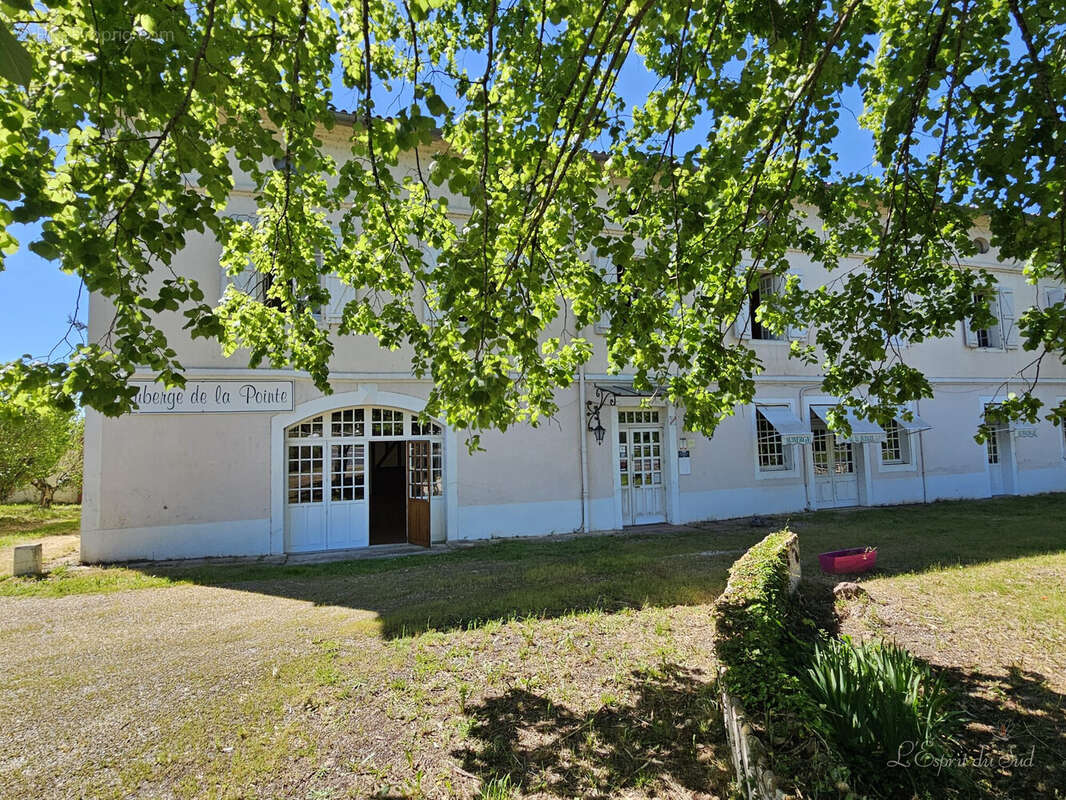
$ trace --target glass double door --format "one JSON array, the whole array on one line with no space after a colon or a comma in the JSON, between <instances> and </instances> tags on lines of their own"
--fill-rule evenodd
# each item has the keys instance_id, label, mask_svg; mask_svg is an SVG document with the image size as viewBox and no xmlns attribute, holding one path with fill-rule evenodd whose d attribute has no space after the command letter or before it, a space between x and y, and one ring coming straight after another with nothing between
<instances>
[{"instance_id":1,"label":"glass double door","mask_svg":"<svg viewBox=\"0 0 1066 800\"><path fill-rule=\"evenodd\" d=\"M855 459L855 451L851 442L837 442L834 434L823 425L814 424L812 428L812 453L817 507L837 507L857 505L859 501L858 480Z\"/></svg>"}]
</instances>

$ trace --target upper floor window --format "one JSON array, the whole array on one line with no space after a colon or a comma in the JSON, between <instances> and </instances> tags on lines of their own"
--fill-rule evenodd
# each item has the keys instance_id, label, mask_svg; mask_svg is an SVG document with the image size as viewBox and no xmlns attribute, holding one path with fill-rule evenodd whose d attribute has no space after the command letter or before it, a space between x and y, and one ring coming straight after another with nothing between
<instances>
[{"instance_id":1,"label":"upper floor window","mask_svg":"<svg viewBox=\"0 0 1066 800\"><path fill-rule=\"evenodd\" d=\"M986 303L995 320L991 327L976 329L972 328L970 319L964 320L964 330L965 344L969 347L981 349L1015 349L1018 345L1017 327L1015 321L1013 290L1000 287L995 293L979 293L974 296L976 301Z\"/></svg>"},{"instance_id":2,"label":"upper floor window","mask_svg":"<svg viewBox=\"0 0 1066 800\"><path fill-rule=\"evenodd\" d=\"M804 339L807 334L807 327L802 325L789 325L786 329L776 330L768 326L760 317L759 309L770 304L772 298L781 296L785 293L789 280L789 276L760 273L749 289L736 319L734 333L739 338L750 338L754 340L773 341L785 341L791 339Z\"/></svg>"},{"instance_id":3,"label":"upper floor window","mask_svg":"<svg viewBox=\"0 0 1066 800\"><path fill-rule=\"evenodd\" d=\"M749 292L748 299L750 334L752 339L780 341L786 339L782 333L775 333L759 321L757 312L762 304L769 298L783 291L784 278L768 274L759 275L758 287Z\"/></svg>"}]
</instances>

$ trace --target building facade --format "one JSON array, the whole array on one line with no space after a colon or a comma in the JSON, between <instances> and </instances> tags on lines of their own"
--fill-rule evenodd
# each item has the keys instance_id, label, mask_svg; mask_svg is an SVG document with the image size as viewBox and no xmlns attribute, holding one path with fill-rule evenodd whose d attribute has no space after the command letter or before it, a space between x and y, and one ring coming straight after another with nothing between
<instances>
[{"instance_id":1,"label":"building facade","mask_svg":"<svg viewBox=\"0 0 1066 800\"><path fill-rule=\"evenodd\" d=\"M430 546L440 542L606 529L848 506L867 506L1066 490L1066 443L1061 429L1048 424L1003 426L982 446L972 439L988 405L1003 397L1004 381L1029 359L1018 347L1015 320L1025 308L1061 300L1062 286L1028 284L1017 265L1001 263L985 243L971 265L988 269L998 278L997 325L981 332L960 326L955 336L903 347L907 360L928 375L936 394L885 428L856 419L846 442L826 429L825 414L839 399L822 395L817 370L788 358L790 339L813 335L802 329L777 338L744 315L733 335L748 338L765 365L753 404L736 409L711 438L685 430L681 410L658 398L643 398L626 375L609 375L601 330L585 332L600 347L571 387L558 391L559 415L545 425L482 434L482 452L469 453L462 437L441 422L419 423L431 385L410 375L410 351L386 351L366 336L339 337L331 368L333 395L322 395L307 376L286 370L248 369L246 355L223 358L216 343L185 337L179 315L160 320L187 371L186 390L168 392L140 374L139 412L110 420L91 410L86 415L82 558L87 562L220 556L251 556L338 550L404 542ZM174 268L222 294L229 279L219 268L220 245L205 235L192 238ZM1066 370L1043 371L1038 392L1047 405L1056 405L1066 394ZM792 268L809 287L827 279L824 270L796 251ZM91 297L89 339L102 335L110 319L105 299ZM254 214L252 188L238 185L230 207L233 214ZM322 325L336 325L336 311L351 298L336 290L333 307L322 311Z\"/></svg>"}]
</instances>

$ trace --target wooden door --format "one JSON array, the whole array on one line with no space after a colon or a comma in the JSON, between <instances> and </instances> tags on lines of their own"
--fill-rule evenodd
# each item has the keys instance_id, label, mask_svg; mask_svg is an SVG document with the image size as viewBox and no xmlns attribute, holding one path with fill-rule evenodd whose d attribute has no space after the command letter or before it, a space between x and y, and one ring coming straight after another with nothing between
<instances>
[{"instance_id":1,"label":"wooden door","mask_svg":"<svg viewBox=\"0 0 1066 800\"><path fill-rule=\"evenodd\" d=\"M430 532L430 457L431 447L429 441L409 441L407 462L408 470L407 493L407 542L429 548L431 543Z\"/></svg>"}]
</instances>

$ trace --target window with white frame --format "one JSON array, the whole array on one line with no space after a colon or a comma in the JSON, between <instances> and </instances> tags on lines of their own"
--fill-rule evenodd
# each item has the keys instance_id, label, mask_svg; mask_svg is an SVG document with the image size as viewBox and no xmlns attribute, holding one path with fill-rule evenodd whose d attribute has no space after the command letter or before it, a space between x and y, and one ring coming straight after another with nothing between
<instances>
[{"instance_id":1,"label":"window with white frame","mask_svg":"<svg viewBox=\"0 0 1066 800\"><path fill-rule=\"evenodd\" d=\"M1001 456L999 444L999 434L1008 429L997 412L1000 403L986 403L984 417L983 426L986 437L985 441L987 461L988 465L997 465L1001 463Z\"/></svg>"},{"instance_id":2,"label":"window with white frame","mask_svg":"<svg viewBox=\"0 0 1066 800\"><path fill-rule=\"evenodd\" d=\"M331 445L331 501L356 501L364 499L365 483L365 445L344 443Z\"/></svg>"},{"instance_id":3,"label":"window with white frame","mask_svg":"<svg viewBox=\"0 0 1066 800\"><path fill-rule=\"evenodd\" d=\"M987 328L972 329L970 319L964 320L964 342L969 347L980 349L1014 349L1018 347L1018 334L1015 316L1013 290L1006 288L999 288L995 293L975 293L975 301L987 304L995 320L994 324Z\"/></svg>"},{"instance_id":4,"label":"window with white frame","mask_svg":"<svg viewBox=\"0 0 1066 800\"><path fill-rule=\"evenodd\" d=\"M784 296L790 281L798 283L800 279L798 275L778 275L767 273L759 273L754 278L754 286L748 288L734 325L734 334L740 339L749 338L754 340L773 341L802 340L808 336L808 327L801 323L787 325L787 329L776 331L768 327L759 318L759 308L770 303L770 298Z\"/></svg>"},{"instance_id":5,"label":"window with white frame","mask_svg":"<svg viewBox=\"0 0 1066 800\"><path fill-rule=\"evenodd\" d=\"M781 435L761 412L756 409L756 438L757 460L759 471L764 472L787 471L792 469L792 446L786 446L783 442Z\"/></svg>"},{"instance_id":6,"label":"window with white frame","mask_svg":"<svg viewBox=\"0 0 1066 800\"><path fill-rule=\"evenodd\" d=\"M322 438L323 434L323 416L318 416L293 425L286 432L287 437L291 439L300 438Z\"/></svg>"},{"instance_id":7,"label":"window with white frame","mask_svg":"<svg viewBox=\"0 0 1066 800\"><path fill-rule=\"evenodd\" d=\"M404 421L403 412L390 409L372 408L371 431L371 436L404 436Z\"/></svg>"},{"instance_id":8,"label":"window with white frame","mask_svg":"<svg viewBox=\"0 0 1066 800\"><path fill-rule=\"evenodd\" d=\"M881 443L881 459L883 465L905 465L911 463L910 452L910 442L908 434L896 420L891 420L884 427L886 438Z\"/></svg>"},{"instance_id":9,"label":"window with white frame","mask_svg":"<svg viewBox=\"0 0 1066 800\"><path fill-rule=\"evenodd\" d=\"M323 473L323 447L320 443L313 445L288 445L288 503L293 504L321 503L323 499L324 484Z\"/></svg>"},{"instance_id":10,"label":"window with white frame","mask_svg":"<svg viewBox=\"0 0 1066 800\"><path fill-rule=\"evenodd\" d=\"M334 411L331 418L331 437L364 437L364 411L361 407Z\"/></svg>"},{"instance_id":11,"label":"window with white frame","mask_svg":"<svg viewBox=\"0 0 1066 800\"><path fill-rule=\"evenodd\" d=\"M779 293L783 290L784 278L769 274L763 274L759 276L757 288L749 292L748 298L750 331L751 338L756 340L779 341L784 340L785 336L781 333L776 333L765 326L759 321L757 312L760 306L770 297Z\"/></svg>"},{"instance_id":12,"label":"window with white frame","mask_svg":"<svg viewBox=\"0 0 1066 800\"><path fill-rule=\"evenodd\" d=\"M418 415L412 414L410 416L411 436L437 436L441 435L441 427L438 423L431 421L425 423L421 423Z\"/></svg>"},{"instance_id":13,"label":"window with white frame","mask_svg":"<svg viewBox=\"0 0 1066 800\"><path fill-rule=\"evenodd\" d=\"M654 409L638 409L634 410L618 410L618 420L620 424L657 424L659 421L659 411Z\"/></svg>"}]
</instances>

